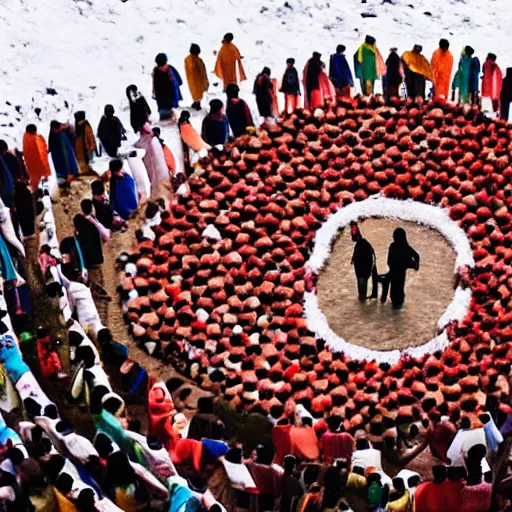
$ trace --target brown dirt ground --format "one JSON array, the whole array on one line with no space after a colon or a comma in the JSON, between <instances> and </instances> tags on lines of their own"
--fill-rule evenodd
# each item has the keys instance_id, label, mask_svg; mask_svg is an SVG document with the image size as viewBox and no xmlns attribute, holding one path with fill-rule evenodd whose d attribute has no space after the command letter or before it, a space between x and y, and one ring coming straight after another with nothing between
<instances>
[{"instance_id":1,"label":"brown dirt ground","mask_svg":"<svg viewBox=\"0 0 512 512\"><path fill-rule=\"evenodd\" d=\"M423 344L436 335L437 323L452 299L454 292L454 276L455 254L445 238L440 233L415 223L381 219L366 219L360 226L362 233L375 248L378 272L382 274L387 271L387 252L395 227L402 227L406 230L410 245L415 248L420 255L420 272L408 270L405 305L401 310L394 310L389 300L386 304L374 300L358 301L356 280L351 262L353 247L349 229L345 229L339 236L334 245L330 259L320 274L317 288L320 305L333 331L351 343L378 350L402 349ZM368 286L368 296L371 292L371 279Z\"/></svg>"}]
</instances>

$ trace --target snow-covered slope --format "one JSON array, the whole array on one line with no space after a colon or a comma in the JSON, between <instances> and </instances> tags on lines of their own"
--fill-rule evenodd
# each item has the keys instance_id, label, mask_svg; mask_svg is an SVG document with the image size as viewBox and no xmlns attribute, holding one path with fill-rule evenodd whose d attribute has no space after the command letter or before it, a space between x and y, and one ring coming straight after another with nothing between
<instances>
[{"instance_id":1,"label":"snow-covered slope","mask_svg":"<svg viewBox=\"0 0 512 512\"><path fill-rule=\"evenodd\" d=\"M512 56L507 49L512 48L512 13L509 0L368 0L364 3L357 0L145 0L0 0L0 38L2 59L0 87L0 138L19 140L27 122L37 121L41 132L46 136L48 121L54 118L64 121L70 120L74 111L84 109L95 127L106 102L114 104L123 121L127 121L126 86L134 82L150 100L150 76L156 53L164 51L179 71L183 73L183 62L191 42L199 43L208 70L212 71L223 34L231 30L242 53L249 80L241 88L245 97L251 97L252 79L264 65L270 66L275 76L280 78L287 57L294 56L300 71L313 50L321 51L326 59L338 43L344 43L350 57L367 33L375 36L382 53L386 56L391 46L398 46L400 52L411 48L414 43L423 44L425 54L430 57L440 37L446 37L452 42L452 50L456 56L465 44L471 44L482 60L488 51L497 52L499 64L504 68L512 64ZM211 72L210 95L220 94L222 88ZM183 88L185 106L191 102L186 84ZM58 94L52 97L46 93L48 87L54 88ZM377 16L362 18L361 13L371 13ZM33 111L41 107L40 119Z\"/></svg>"}]
</instances>

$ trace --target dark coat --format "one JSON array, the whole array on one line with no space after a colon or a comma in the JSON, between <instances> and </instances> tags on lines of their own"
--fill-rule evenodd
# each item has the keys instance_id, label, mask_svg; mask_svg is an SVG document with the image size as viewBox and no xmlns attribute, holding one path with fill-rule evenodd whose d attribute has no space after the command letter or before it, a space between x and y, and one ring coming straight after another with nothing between
<instances>
[{"instance_id":1,"label":"dark coat","mask_svg":"<svg viewBox=\"0 0 512 512\"><path fill-rule=\"evenodd\" d=\"M396 275L401 275L406 273L407 269L419 269L420 257L418 253L407 243L399 243L395 241L390 244L388 255L388 263L391 278Z\"/></svg>"},{"instance_id":2,"label":"dark coat","mask_svg":"<svg viewBox=\"0 0 512 512\"><path fill-rule=\"evenodd\" d=\"M263 117L273 117L273 86L270 77L264 73L260 73L254 82L253 93L256 97L256 101L260 115Z\"/></svg>"},{"instance_id":3,"label":"dark coat","mask_svg":"<svg viewBox=\"0 0 512 512\"><path fill-rule=\"evenodd\" d=\"M110 119L105 116L102 116L98 129L98 136L103 147L109 156L115 158L124 136L126 132L120 120L115 116Z\"/></svg>"},{"instance_id":4,"label":"dark coat","mask_svg":"<svg viewBox=\"0 0 512 512\"><path fill-rule=\"evenodd\" d=\"M208 114L204 119L202 125L202 136L203 140L212 146L220 145L224 145L228 139L229 131L228 119L227 119L226 115L214 114Z\"/></svg>"},{"instance_id":5,"label":"dark coat","mask_svg":"<svg viewBox=\"0 0 512 512\"><path fill-rule=\"evenodd\" d=\"M97 219L104 227L108 229L112 229L114 213L109 201L105 199L97 199L93 198L93 204L95 211L95 215Z\"/></svg>"},{"instance_id":6,"label":"dark coat","mask_svg":"<svg viewBox=\"0 0 512 512\"><path fill-rule=\"evenodd\" d=\"M84 260L85 267L89 269L97 265L101 265L104 261L103 257L101 236L95 225L84 217L83 221L77 234L77 239L78 239Z\"/></svg>"},{"instance_id":7,"label":"dark coat","mask_svg":"<svg viewBox=\"0 0 512 512\"><path fill-rule=\"evenodd\" d=\"M182 84L182 80L179 74L175 68L171 66L168 66L168 70L161 70L157 67L154 68L153 73L153 89L155 97L159 110L171 110L178 107L179 101L183 99L179 88Z\"/></svg>"},{"instance_id":8,"label":"dark coat","mask_svg":"<svg viewBox=\"0 0 512 512\"><path fill-rule=\"evenodd\" d=\"M372 275L372 271L375 264L375 253L371 244L364 238L360 238L355 244L353 256L352 260L354 265L356 276L363 278L368 278Z\"/></svg>"},{"instance_id":9,"label":"dark coat","mask_svg":"<svg viewBox=\"0 0 512 512\"><path fill-rule=\"evenodd\" d=\"M280 92L287 94L300 95L300 83L298 73L295 67L291 67L286 69L283 77Z\"/></svg>"},{"instance_id":10,"label":"dark coat","mask_svg":"<svg viewBox=\"0 0 512 512\"><path fill-rule=\"evenodd\" d=\"M142 95L134 102L130 101L130 123L135 133L137 133L140 129L147 121L151 114L151 110L146 100Z\"/></svg>"},{"instance_id":11,"label":"dark coat","mask_svg":"<svg viewBox=\"0 0 512 512\"><path fill-rule=\"evenodd\" d=\"M254 124L250 110L247 104L244 100L236 98L228 101L226 113L232 132L235 137L239 137L247 133L247 127L254 127Z\"/></svg>"},{"instance_id":12,"label":"dark coat","mask_svg":"<svg viewBox=\"0 0 512 512\"><path fill-rule=\"evenodd\" d=\"M401 64L401 59L399 55L395 52L391 52L386 61L386 73L385 78L387 86L399 86L402 82L402 76L400 72Z\"/></svg>"},{"instance_id":13,"label":"dark coat","mask_svg":"<svg viewBox=\"0 0 512 512\"><path fill-rule=\"evenodd\" d=\"M322 62L314 58L311 58L308 62L307 67L307 71L305 79L305 86L308 97L310 97L313 90L319 89L319 76L321 72L322 68Z\"/></svg>"}]
</instances>

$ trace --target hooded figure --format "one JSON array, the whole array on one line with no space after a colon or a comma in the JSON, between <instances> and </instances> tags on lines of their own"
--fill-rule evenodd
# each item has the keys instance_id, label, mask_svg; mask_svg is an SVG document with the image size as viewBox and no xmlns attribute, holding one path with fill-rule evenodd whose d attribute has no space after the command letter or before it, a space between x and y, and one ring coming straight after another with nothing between
<instances>
[{"instance_id":1,"label":"hooded figure","mask_svg":"<svg viewBox=\"0 0 512 512\"><path fill-rule=\"evenodd\" d=\"M400 308L403 304L405 297L405 282L407 269L419 270L420 260L420 256L408 243L405 230L402 228L396 228L393 234L393 241L389 247L388 256L388 260L390 284L391 289L390 294L393 307Z\"/></svg>"},{"instance_id":2,"label":"hooded figure","mask_svg":"<svg viewBox=\"0 0 512 512\"><path fill-rule=\"evenodd\" d=\"M113 105L106 105L104 109L104 114L101 119L98 128L98 137L103 147L108 155L113 158L117 158L118 150L121 145L121 141L126 139L126 131L119 119L114 115L115 111Z\"/></svg>"},{"instance_id":3,"label":"hooded figure","mask_svg":"<svg viewBox=\"0 0 512 512\"><path fill-rule=\"evenodd\" d=\"M185 68L186 76L193 101L192 108L199 110L201 109L201 101L205 92L207 92L209 85L208 77L205 65L200 56L201 51L199 46L196 44L192 44L190 48L190 53L185 60Z\"/></svg>"},{"instance_id":4,"label":"hooded figure","mask_svg":"<svg viewBox=\"0 0 512 512\"><path fill-rule=\"evenodd\" d=\"M157 137L154 135L148 122L140 129L140 137L135 146L146 150L143 160L146 167L151 184L151 198L154 199L165 196L166 192L170 190L170 179L169 172L162 147Z\"/></svg>"},{"instance_id":5,"label":"hooded figure","mask_svg":"<svg viewBox=\"0 0 512 512\"><path fill-rule=\"evenodd\" d=\"M111 173L110 190L110 199L112 207L125 220L129 219L131 215L137 208L137 195L133 178L129 175L123 172L123 163L119 160L112 160L109 165L109 169Z\"/></svg>"},{"instance_id":6,"label":"hooded figure","mask_svg":"<svg viewBox=\"0 0 512 512\"><path fill-rule=\"evenodd\" d=\"M434 97L442 97L448 100L449 96L450 85L454 61L453 56L449 49L449 42L445 39L441 39L439 42L439 48L433 53L431 61L434 90Z\"/></svg>"},{"instance_id":7,"label":"hooded figure","mask_svg":"<svg viewBox=\"0 0 512 512\"><path fill-rule=\"evenodd\" d=\"M362 235L356 224L352 228L352 239L355 243L352 259L352 263L354 266L357 282L359 299L364 301L367 297L367 287L369 278L373 275L376 264L376 259L375 252L372 246ZM376 288L377 284L376 279L373 279L373 285L372 298L377 297L377 292Z\"/></svg>"},{"instance_id":8,"label":"hooded figure","mask_svg":"<svg viewBox=\"0 0 512 512\"><path fill-rule=\"evenodd\" d=\"M126 90L126 95L129 103L130 113L130 123L135 133L139 132L141 127L147 122L151 114L151 110L145 98L140 93L136 85L129 85Z\"/></svg>"},{"instance_id":9,"label":"hooded figure","mask_svg":"<svg viewBox=\"0 0 512 512\"><path fill-rule=\"evenodd\" d=\"M406 52L402 55L402 60L404 64L405 78L407 89L407 93L409 97L414 98L418 97L425 98L425 90L426 80L432 81L432 70L431 70L429 61L421 54L422 49L422 45L414 45L413 50Z\"/></svg>"},{"instance_id":10,"label":"hooded figure","mask_svg":"<svg viewBox=\"0 0 512 512\"><path fill-rule=\"evenodd\" d=\"M221 100L215 99L210 102L210 112L204 119L202 125L202 137L205 142L212 146L223 145L226 143L229 133L229 127L227 118L224 112L224 106Z\"/></svg>"},{"instance_id":11,"label":"hooded figure","mask_svg":"<svg viewBox=\"0 0 512 512\"><path fill-rule=\"evenodd\" d=\"M69 133L68 126L56 121L52 121L49 137L49 142L48 146L56 172L58 181L60 185L68 182L78 175L78 168Z\"/></svg>"},{"instance_id":12,"label":"hooded figure","mask_svg":"<svg viewBox=\"0 0 512 512\"><path fill-rule=\"evenodd\" d=\"M283 76L280 91L285 94L285 112L289 114L293 112L298 106L298 101L300 94L300 83L298 73L295 67L295 59L291 58L286 60L287 67Z\"/></svg>"},{"instance_id":13,"label":"hooded figure","mask_svg":"<svg viewBox=\"0 0 512 512\"><path fill-rule=\"evenodd\" d=\"M93 154L98 152L92 127L86 118L86 113L83 111L79 111L74 114L75 122L75 141L74 146L75 154L81 174L90 174L91 169L89 164L93 157Z\"/></svg>"},{"instance_id":14,"label":"hooded figure","mask_svg":"<svg viewBox=\"0 0 512 512\"><path fill-rule=\"evenodd\" d=\"M238 49L232 42L234 38L233 33L228 33L223 37L222 46L218 54L215 70L215 74L224 82L224 91L229 84L237 84L241 81L247 80L242 62L242 58ZM237 70L237 64L238 66L238 73Z\"/></svg>"},{"instance_id":15,"label":"hooded figure","mask_svg":"<svg viewBox=\"0 0 512 512\"><path fill-rule=\"evenodd\" d=\"M23 139L23 149L24 157L28 172L30 176L30 182L33 193L36 191L42 178L47 179L51 174L48 158L48 147L43 137L37 133L37 129L35 125L31 124L26 127L26 132Z\"/></svg>"},{"instance_id":16,"label":"hooded figure","mask_svg":"<svg viewBox=\"0 0 512 512\"><path fill-rule=\"evenodd\" d=\"M182 80L178 72L173 66L169 65L167 57L164 53L159 53L155 59L156 66L153 71L152 75L153 87L153 96L156 100L161 120L171 119L173 110L178 107L179 101L183 99L180 90L182 84Z\"/></svg>"},{"instance_id":17,"label":"hooded figure","mask_svg":"<svg viewBox=\"0 0 512 512\"><path fill-rule=\"evenodd\" d=\"M497 58L495 54L489 53L483 67L482 92L482 98L491 98L494 112L498 110L500 93L502 88L503 78L501 70L496 62Z\"/></svg>"},{"instance_id":18,"label":"hooded figure","mask_svg":"<svg viewBox=\"0 0 512 512\"><path fill-rule=\"evenodd\" d=\"M353 77L344 52L347 48L343 45L338 45L335 54L332 54L330 58L329 77L336 89L337 95L340 97L350 97L350 89L354 84Z\"/></svg>"},{"instance_id":19,"label":"hooded figure","mask_svg":"<svg viewBox=\"0 0 512 512\"><path fill-rule=\"evenodd\" d=\"M454 89L459 89L459 102L465 103L469 103L472 83L472 65L473 67L472 56L474 51L470 46L466 46L462 52L457 72L455 76L453 85Z\"/></svg>"},{"instance_id":20,"label":"hooded figure","mask_svg":"<svg viewBox=\"0 0 512 512\"><path fill-rule=\"evenodd\" d=\"M269 68L265 67L262 71L256 78L253 89L253 93L256 97L256 101L259 113L262 117L267 118L272 117L276 114L273 110L274 98L274 93L272 81L270 77L271 73Z\"/></svg>"},{"instance_id":21,"label":"hooded figure","mask_svg":"<svg viewBox=\"0 0 512 512\"><path fill-rule=\"evenodd\" d=\"M384 78L384 92L386 98L397 97L399 96L399 88L403 81L403 69L402 62L397 52L397 48L391 48L390 53L386 61L386 74Z\"/></svg>"},{"instance_id":22,"label":"hooded figure","mask_svg":"<svg viewBox=\"0 0 512 512\"><path fill-rule=\"evenodd\" d=\"M384 61L376 45L376 41L374 37L368 35L365 39L365 42L359 47L354 56L354 61L355 75L360 81L363 95L368 96L373 94L374 90L374 82L385 74L386 70Z\"/></svg>"},{"instance_id":23,"label":"hooded figure","mask_svg":"<svg viewBox=\"0 0 512 512\"><path fill-rule=\"evenodd\" d=\"M231 129L235 138L239 137L247 133L247 128L254 127L254 124L251 112L247 104L244 100L239 98L239 87L235 84L229 84L226 89L226 94L228 99L226 113Z\"/></svg>"},{"instance_id":24,"label":"hooded figure","mask_svg":"<svg viewBox=\"0 0 512 512\"><path fill-rule=\"evenodd\" d=\"M504 78L500 95L500 102L501 118L508 122L509 118L510 103L512 102L512 68L507 68L505 78Z\"/></svg>"}]
</instances>

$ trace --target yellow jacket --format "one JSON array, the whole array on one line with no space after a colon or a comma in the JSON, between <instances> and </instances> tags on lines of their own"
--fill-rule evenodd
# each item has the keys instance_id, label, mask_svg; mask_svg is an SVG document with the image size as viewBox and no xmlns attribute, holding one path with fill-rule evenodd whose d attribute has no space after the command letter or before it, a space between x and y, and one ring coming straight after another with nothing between
<instances>
[{"instance_id":1,"label":"yellow jacket","mask_svg":"<svg viewBox=\"0 0 512 512\"><path fill-rule=\"evenodd\" d=\"M209 84L206 69L203 61L199 56L190 54L185 58L185 67L186 75L190 91L194 102L201 100L205 91L207 91Z\"/></svg>"}]
</instances>

